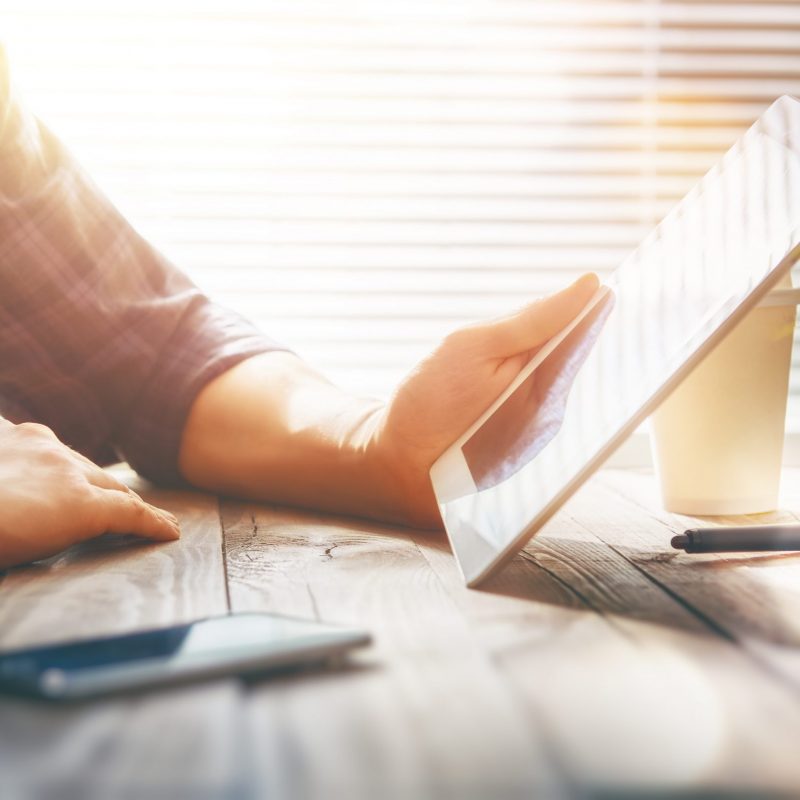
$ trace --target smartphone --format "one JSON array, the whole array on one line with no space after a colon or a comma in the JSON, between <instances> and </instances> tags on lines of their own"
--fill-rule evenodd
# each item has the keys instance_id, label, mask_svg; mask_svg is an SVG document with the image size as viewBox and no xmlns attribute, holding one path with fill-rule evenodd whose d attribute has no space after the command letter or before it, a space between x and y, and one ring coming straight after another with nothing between
<instances>
[{"instance_id":1,"label":"smartphone","mask_svg":"<svg viewBox=\"0 0 800 800\"><path fill-rule=\"evenodd\" d=\"M369 643L372 637L366 631L342 628L304 620L262 613L241 613L203 619L191 623L115 636L62 643L0 653L0 691L55 700L77 699L164 684L224 675L246 675L327 660Z\"/></svg>"}]
</instances>

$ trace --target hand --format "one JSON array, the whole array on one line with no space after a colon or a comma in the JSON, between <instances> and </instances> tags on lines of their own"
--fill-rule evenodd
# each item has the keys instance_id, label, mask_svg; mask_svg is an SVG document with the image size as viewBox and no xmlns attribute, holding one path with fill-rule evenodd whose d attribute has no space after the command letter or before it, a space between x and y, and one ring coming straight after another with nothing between
<instances>
[{"instance_id":1,"label":"hand","mask_svg":"<svg viewBox=\"0 0 800 800\"><path fill-rule=\"evenodd\" d=\"M15 425L0 419L0 569L50 556L77 542L95 537L107 532L130 533L155 540L164 541L177 539L180 535L177 519L171 514L150 505L108 473L59 441L51 430L42 425L27 423Z\"/></svg>"},{"instance_id":2,"label":"hand","mask_svg":"<svg viewBox=\"0 0 800 800\"><path fill-rule=\"evenodd\" d=\"M597 277L589 274L561 292L533 303L508 317L456 330L402 382L388 405L344 392L295 355L274 350L242 361L207 384L194 400L182 436L179 463L183 476L195 486L218 493L361 516L424 527L442 527L429 476L430 465L491 405L528 361L533 351L568 324L584 307L598 287Z\"/></svg>"},{"instance_id":3,"label":"hand","mask_svg":"<svg viewBox=\"0 0 800 800\"><path fill-rule=\"evenodd\" d=\"M599 279L593 274L587 274L562 291L534 302L510 316L456 330L445 339L439 347L420 363L400 385L381 416L373 437L373 447L381 453L385 469L391 474L402 495L400 505L406 509L409 523L425 527L441 527L441 520L429 478L430 467L446 448L467 430L512 381L537 348L566 326L582 310L597 288Z\"/></svg>"}]
</instances>

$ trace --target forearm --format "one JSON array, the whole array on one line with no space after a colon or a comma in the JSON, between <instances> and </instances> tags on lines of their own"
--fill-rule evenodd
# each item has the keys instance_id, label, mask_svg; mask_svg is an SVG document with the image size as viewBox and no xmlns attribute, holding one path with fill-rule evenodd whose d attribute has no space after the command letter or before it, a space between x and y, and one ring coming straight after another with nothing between
<instances>
[{"instance_id":1,"label":"forearm","mask_svg":"<svg viewBox=\"0 0 800 800\"><path fill-rule=\"evenodd\" d=\"M246 360L210 383L195 400L183 433L179 462L182 474L192 485L227 494L425 526L439 523L427 475L415 485L392 462L391 452L380 440L383 406L380 401L355 397L340 390L291 353L272 352Z\"/></svg>"}]
</instances>

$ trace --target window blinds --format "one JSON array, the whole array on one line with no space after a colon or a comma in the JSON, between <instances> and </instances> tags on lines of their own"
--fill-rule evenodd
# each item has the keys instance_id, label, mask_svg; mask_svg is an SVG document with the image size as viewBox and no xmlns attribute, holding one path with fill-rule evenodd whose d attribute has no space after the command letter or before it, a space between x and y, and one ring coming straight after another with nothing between
<instances>
[{"instance_id":1,"label":"window blinds","mask_svg":"<svg viewBox=\"0 0 800 800\"><path fill-rule=\"evenodd\" d=\"M606 275L776 96L800 92L800 7L799 3L560 0L339 0L331 2L249 0L130 2L5 0L3 35L30 105L62 136L136 225L218 300L242 311L348 388L383 395L448 329L474 319L501 314L589 269Z\"/></svg>"}]
</instances>

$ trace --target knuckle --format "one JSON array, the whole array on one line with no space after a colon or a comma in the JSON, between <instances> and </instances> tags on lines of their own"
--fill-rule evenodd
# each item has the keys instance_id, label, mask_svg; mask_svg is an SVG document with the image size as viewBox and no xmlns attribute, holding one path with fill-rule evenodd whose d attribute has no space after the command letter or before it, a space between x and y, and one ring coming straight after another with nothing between
<instances>
[{"instance_id":1,"label":"knuckle","mask_svg":"<svg viewBox=\"0 0 800 800\"><path fill-rule=\"evenodd\" d=\"M69 461L65 453L58 448L52 447L45 447L40 450L38 454L39 463L47 467L54 467L59 468Z\"/></svg>"},{"instance_id":2,"label":"knuckle","mask_svg":"<svg viewBox=\"0 0 800 800\"><path fill-rule=\"evenodd\" d=\"M474 326L465 326L456 329L448 333L443 339L442 346L451 349L458 350L463 349L469 346L474 342L476 330Z\"/></svg>"},{"instance_id":3,"label":"knuckle","mask_svg":"<svg viewBox=\"0 0 800 800\"><path fill-rule=\"evenodd\" d=\"M96 474L102 477L107 488L112 489L121 493L131 495L137 497L126 485L114 477L111 473L99 466L92 464L92 467L96 470Z\"/></svg>"},{"instance_id":4,"label":"knuckle","mask_svg":"<svg viewBox=\"0 0 800 800\"><path fill-rule=\"evenodd\" d=\"M136 519L140 520L146 517L150 514L150 510L147 504L142 500L125 492L122 496L126 498L124 502L126 502Z\"/></svg>"},{"instance_id":5,"label":"knuckle","mask_svg":"<svg viewBox=\"0 0 800 800\"><path fill-rule=\"evenodd\" d=\"M498 325L491 323L483 323L460 329L462 336L459 347L475 355L483 356L491 353L499 347L503 340L503 332Z\"/></svg>"},{"instance_id":6,"label":"knuckle","mask_svg":"<svg viewBox=\"0 0 800 800\"><path fill-rule=\"evenodd\" d=\"M115 500L115 504L121 507L123 507L130 512L140 513L141 503L137 501L137 499L128 493L115 490L107 490L105 491L111 491Z\"/></svg>"},{"instance_id":7,"label":"knuckle","mask_svg":"<svg viewBox=\"0 0 800 800\"><path fill-rule=\"evenodd\" d=\"M76 504L76 508L81 515L94 530L101 531L108 527L109 519L109 510L106 504L102 501L102 497L88 485L75 484L71 494Z\"/></svg>"},{"instance_id":8,"label":"knuckle","mask_svg":"<svg viewBox=\"0 0 800 800\"><path fill-rule=\"evenodd\" d=\"M22 435L37 438L56 439L54 432L47 426L40 423L32 422L23 422L18 425L17 429Z\"/></svg>"}]
</instances>

